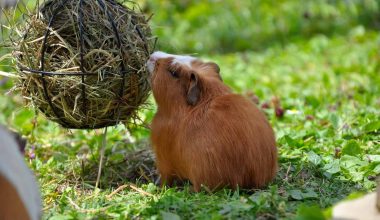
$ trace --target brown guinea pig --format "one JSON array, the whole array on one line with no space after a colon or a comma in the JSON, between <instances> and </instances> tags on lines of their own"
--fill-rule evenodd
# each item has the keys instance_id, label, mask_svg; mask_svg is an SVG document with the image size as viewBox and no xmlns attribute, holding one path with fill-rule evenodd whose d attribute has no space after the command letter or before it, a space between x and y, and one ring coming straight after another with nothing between
<instances>
[{"instance_id":1,"label":"brown guinea pig","mask_svg":"<svg viewBox=\"0 0 380 220\"><path fill-rule=\"evenodd\" d=\"M223 83L219 71L218 65L211 62L205 62L190 56L183 56L167 54L163 52L154 52L146 64L151 74L151 82L153 93L158 109L151 126L151 140L157 160L157 166L160 173L162 183L172 184L175 179L186 179L191 181L194 191L199 191L202 184L211 190L223 187L259 188L264 186L274 178L277 168L277 150L273 131L264 114L249 100L241 95L233 94L228 86Z\"/></svg>"},{"instance_id":2,"label":"brown guinea pig","mask_svg":"<svg viewBox=\"0 0 380 220\"><path fill-rule=\"evenodd\" d=\"M11 132L0 124L0 205L0 220L7 219L25 219L36 220L41 219L42 210L40 194L37 182L35 177L24 162L24 158L19 150L24 148L26 143L17 133Z\"/></svg>"}]
</instances>

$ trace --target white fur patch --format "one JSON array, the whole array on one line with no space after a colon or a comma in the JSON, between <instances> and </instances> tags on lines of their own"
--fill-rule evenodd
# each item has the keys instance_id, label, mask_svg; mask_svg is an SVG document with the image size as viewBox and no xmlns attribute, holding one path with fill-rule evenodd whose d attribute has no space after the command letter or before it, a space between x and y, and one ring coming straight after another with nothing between
<instances>
[{"instance_id":1,"label":"white fur patch","mask_svg":"<svg viewBox=\"0 0 380 220\"><path fill-rule=\"evenodd\" d=\"M152 73L154 69L155 63L158 59L170 58L174 58L172 62L172 64L187 65L185 66L191 67L191 63L197 58L191 56L183 55L177 55L165 53L166 52L157 51L157 52L152 53L147 63L148 70Z\"/></svg>"}]
</instances>

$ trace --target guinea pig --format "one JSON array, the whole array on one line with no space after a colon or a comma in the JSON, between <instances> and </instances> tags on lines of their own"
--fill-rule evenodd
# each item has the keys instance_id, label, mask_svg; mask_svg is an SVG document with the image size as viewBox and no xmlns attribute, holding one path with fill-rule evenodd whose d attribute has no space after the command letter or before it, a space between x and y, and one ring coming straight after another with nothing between
<instances>
[{"instance_id":1,"label":"guinea pig","mask_svg":"<svg viewBox=\"0 0 380 220\"><path fill-rule=\"evenodd\" d=\"M0 205L0 219L25 219L36 220L41 219L42 213L40 193L36 179L25 163L20 150L25 147L25 141L20 138L18 134L12 132L0 125Z\"/></svg>"},{"instance_id":2,"label":"guinea pig","mask_svg":"<svg viewBox=\"0 0 380 220\"><path fill-rule=\"evenodd\" d=\"M9 8L15 6L18 2L18 0L0 0L0 9L4 9Z\"/></svg>"},{"instance_id":3,"label":"guinea pig","mask_svg":"<svg viewBox=\"0 0 380 220\"><path fill-rule=\"evenodd\" d=\"M257 108L253 102L238 94L234 94L228 86L223 83L218 65L212 62L206 62L191 56L172 55L162 52L154 52L147 62L147 68L151 75L151 84L153 95L157 105L157 110L151 125L151 138L152 146L156 156L156 164L161 177L161 182L171 185L175 179L184 180L189 180L193 186L193 190L198 192L202 185L211 190L227 187L234 189L238 187L250 189L263 187L273 179L277 170L277 149L273 130L263 113Z\"/></svg>"}]
</instances>

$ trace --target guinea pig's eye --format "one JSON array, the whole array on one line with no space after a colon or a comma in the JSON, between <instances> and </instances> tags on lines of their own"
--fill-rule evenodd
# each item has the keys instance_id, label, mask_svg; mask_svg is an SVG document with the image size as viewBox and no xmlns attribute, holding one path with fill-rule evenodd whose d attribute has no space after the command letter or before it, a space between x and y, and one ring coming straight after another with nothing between
<instances>
[{"instance_id":1,"label":"guinea pig's eye","mask_svg":"<svg viewBox=\"0 0 380 220\"><path fill-rule=\"evenodd\" d=\"M175 70L169 70L170 73L172 77L176 78L180 77L178 75L178 72Z\"/></svg>"}]
</instances>

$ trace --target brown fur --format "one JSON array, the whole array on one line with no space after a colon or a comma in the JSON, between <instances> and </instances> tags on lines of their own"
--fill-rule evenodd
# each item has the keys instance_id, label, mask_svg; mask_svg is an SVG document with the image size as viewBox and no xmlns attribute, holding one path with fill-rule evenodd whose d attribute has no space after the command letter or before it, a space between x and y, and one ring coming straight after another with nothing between
<instances>
[{"instance_id":1,"label":"brown fur","mask_svg":"<svg viewBox=\"0 0 380 220\"><path fill-rule=\"evenodd\" d=\"M0 173L0 219L6 220L9 219L15 219L24 220L31 219L23 203L23 202L19 196L17 191L11 183L10 183L3 177L2 177Z\"/></svg>"},{"instance_id":2,"label":"brown fur","mask_svg":"<svg viewBox=\"0 0 380 220\"><path fill-rule=\"evenodd\" d=\"M204 63L198 60L192 62L192 67L171 64L172 58L165 58L157 60L152 77L152 84L153 94L158 106L158 110L153 120L152 125L151 139L157 159L157 166L163 182L171 185L174 179L187 179L191 181L195 191L199 191L202 184L212 190L222 187L260 188L264 186L274 178L277 168L277 150L273 131L264 114L249 100L240 95L234 94L221 80L219 73L219 67L213 63ZM176 77L172 76L171 72L175 72Z\"/></svg>"}]
</instances>

